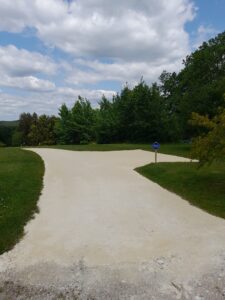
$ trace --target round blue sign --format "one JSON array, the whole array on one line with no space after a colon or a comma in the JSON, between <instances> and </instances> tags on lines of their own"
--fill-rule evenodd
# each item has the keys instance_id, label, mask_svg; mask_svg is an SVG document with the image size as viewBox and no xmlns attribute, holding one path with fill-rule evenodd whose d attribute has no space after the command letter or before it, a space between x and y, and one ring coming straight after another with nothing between
<instances>
[{"instance_id":1,"label":"round blue sign","mask_svg":"<svg viewBox=\"0 0 225 300\"><path fill-rule=\"evenodd\" d=\"M160 144L158 142L154 142L152 145L152 147L154 150L158 150L160 148Z\"/></svg>"}]
</instances>

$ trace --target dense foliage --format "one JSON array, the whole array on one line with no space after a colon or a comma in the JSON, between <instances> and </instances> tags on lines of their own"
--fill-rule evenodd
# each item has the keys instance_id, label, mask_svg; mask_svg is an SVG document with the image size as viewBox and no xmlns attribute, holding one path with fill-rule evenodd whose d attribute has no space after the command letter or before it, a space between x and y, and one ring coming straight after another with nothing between
<instances>
[{"instance_id":1,"label":"dense foliage","mask_svg":"<svg viewBox=\"0 0 225 300\"><path fill-rule=\"evenodd\" d=\"M14 146L21 145L38 145L47 144L51 145L56 143L55 126L56 121L56 117L44 115L38 116L35 112L32 116L30 113L24 113L20 115L18 130L14 134L12 142Z\"/></svg>"},{"instance_id":2,"label":"dense foliage","mask_svg":"<svg viewBox=\"0 0 225 300\"><path fill-rule=\"evenodd\" d=\"M206 129L204 133L194 139L192 150L192 155L200 160L200 163L203 164L207 162L211 162L217 159L219 160L224 159L225 153L225 109L221 109L219 113L215 117L211 119L207 116L202 116L193 112L191 123L196 126Z\"/></svg>"},{"instance_id":3,"label":"dense foliage","mask_svg":"<svg viewBox=\"0 0 225 300\"><path fill-rule=\"evenodd\" d=\"M225 32L215 38L203 43L201 47L185 59L184 64L184 68L178 74L174 73L172 74L164 72L161 76L162 89L167 106L171 109L171 115L173 123L177 124L182 138L190 138L197 132L189 125L188 121L191 117L192 112L194 112L211 117L215 116L219 106L224 106L223 95L225 91Z\"/></svg>"},{"instance_id":4,"label":"dense foliage","mask_svg":"<svg viewBox=\"0 0 225 300\"><path fill-rule=\"evenodd\" d=\"M59 111L59 118L56 123L56 129L57 141L62 144L77 144L88 143L95 139L95 132L96 114L95 110L91 106L89 101L80 97L79 97L72 108L69 110L65 104L62 105Z\"/></svg>"},{"instance_id":5,"label":"dense foliage","mask_svg":"<svg viewBox=\"0 0 225 300\"><path fill-rule=\"evenodd\" d=\"M156 83L149 87L142 81L131 90L127 85L121 92L121 93L114 97L112 103L104 97L103 98L100 103L100 107L97 120L97 140L99 143L120 142L148 142L153 141L156 139L163 141L169 140L168 131L164 121L165 119L165 111L163 103L163 99L160 94L160 90Z\"/></svg>"}]
</instances>

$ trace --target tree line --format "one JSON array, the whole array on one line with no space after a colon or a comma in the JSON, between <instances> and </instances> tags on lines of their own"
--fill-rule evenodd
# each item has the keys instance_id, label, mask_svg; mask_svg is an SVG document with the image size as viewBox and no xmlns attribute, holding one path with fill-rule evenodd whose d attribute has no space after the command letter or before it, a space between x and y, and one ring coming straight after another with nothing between
<instances>
[{"instance_id":1,"label":"tree line","mask_svg":"<svg viewBox=\"0 0 225 300\"><path fill-rule=\"evenodd\" d=\"M16 145L64 144L83 144L91 142L104 143L127 142L151 142L157 140L164 142L173 142L192 139L208 130L202 126L196 126L197 122L190 122L193 112L197 114L194 116L203 115L212 120L219 113L217 109L225 107L223 95L225 94L225 31L203 44L183 61L184 68L178 73L171 73L164 71L159 78L159 82L147 85L142 78L137 85L132 88L127 85L116 95L110 100L103 96L99 103L99 108L93 108L89 100L79 97L70 109L65 103L60 107L58 117L52 116L23 113L20 117L18 126L12 135L11 144ZM2 136L0 127L0 141Z\"/></svg>"}]
</instances>

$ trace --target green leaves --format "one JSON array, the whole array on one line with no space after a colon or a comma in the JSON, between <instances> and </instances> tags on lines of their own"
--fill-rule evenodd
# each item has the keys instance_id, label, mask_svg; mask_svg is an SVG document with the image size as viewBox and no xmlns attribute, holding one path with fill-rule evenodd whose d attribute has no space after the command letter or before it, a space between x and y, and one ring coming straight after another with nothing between
<instances>
[{"instance_id":1,"label":"green leaves","mask_svg":"<svg viewBox=\"0 0 225 300\"><path fill-rule=\"evenodd\" d=\"M123 142L146 142L150 143L156 139L159 140L164 141L168 139L168 132L166 127L164 126L166 117L164 103L162 95L160 93L160 89L156 83L149 87L142 79L132 90L127 85L122 89L121 93L115 96L112 102L108 101L104 96L100 104L100 108L98 116L97 129L98 142L102 143Z\"/></svg>"},{"instance_id":2,"label":"green leaves","mask_svg":"<svg viewBox=\"0 0 225 300\"><path fill-rule=\"evenodd\" d=\"M191 122L193 126L199 126L207 129L207 132L201 135L194 140L192 148L192 156L197 158L200 160L200 164L202 165L208 162L212 162L213 160L217 160L224 159L225 151L225 109L220 109L218 114L214 118L210 119L206 116L202 116L197 114L193 114Z\"/></svg>"},{"instance_id":3,"label":"green leaves","mask_svg":"<svg viewBox=\"0 0 225 300\"><path fill-rule=\"evenodd\" d=\"M56 142L56 138L54 130L56 119L56 117L52 116L43 115L39 116L35 113L32 115L28 113L24 113L20 115L19 126L19 130L17 135L13 136L15 143L17 142L19 137L20 137L21 143L24 145L40 145L45 144L49 145L57 143Z\"/></svg>"},{"instance_id":4,"label":"green leaves","mask_svg":"<svg viewBox=\"0 0 225 300\"><path fill-rule=\"evenodd\" d=\"M78 100L74 104L74 106L69 110L65 104L63 104L60 109L59 114L60 117L56 124L56 131L58 142L64 144L85 144L95 139L95 126L96 112L92 108L90 102L82 97L78 97Z\"/></svg>"}]
</instances>

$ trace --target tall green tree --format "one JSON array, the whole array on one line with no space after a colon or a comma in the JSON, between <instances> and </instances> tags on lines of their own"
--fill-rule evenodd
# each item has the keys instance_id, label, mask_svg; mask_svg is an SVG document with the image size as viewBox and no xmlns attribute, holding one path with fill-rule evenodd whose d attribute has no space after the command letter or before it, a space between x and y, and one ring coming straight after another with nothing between
<instances>
[{"instance_id":1,"label":"tall green tree","mask_svg":"<svg viewBox=\"0 0 225 300\"><path fill-rule=\"evenodd\" d=\"M59 117L57 121L56 120L55 130L57 138L57 142L61 144L72 144L73 142L73 137L72 120L72 116L71 112L66 105L67 104L63 104L59 110Z\"/></svg>"},{"instance_id":2,"label":"tall green tree","mask_svg":"<svg viewBox=\"0 0 225 300\"><path fill-rule=\"evenodd\" d=\"M91 106L90 102L86 99L83 98L79 96L77 101L75 103L71 110L72 116L73 134L75 144L76 143L87 143L95 139L95 129L94 131L96 119L95 118L95 113Z\"/></svg>"},{"instance_id":3,"label":"tall green tree","mask_svg":"<svg viewBox=\"0 0 225 300\"><path fill-rule=\"evenodd\" d=\"M162 107L164 113L163 120L163 124L166 132L165 134L167 142L171 142L179 141L182 137L182 130L180 122L180 96L178 90L179 83L178 76L175 72L171 73L164 71L159 77L160 83L160 92L163 98Z\"/></svg>"},{"instance_id":4,"label":"tall green tree","mask_svg":"<svg viewBox=\"0 0 225 300\"><path fill-rule=\"evenodd\" d=\"M32 144L29 138L29 134L31 130L32 125L36 124L38 119L38 117L36 113L31 114L29 113L22 113L20 116L19 121L19 125L18 129L20 133L21 131L22 140L22 144L25 145L32 145Z\"/></svg>"},{"instance_id":5,"label":"tall green tree","mask_svg":"<svg viewBox=\"0 0 225 300\"><path fill-rule=\"evenodd\" d=\"M59 111L59 119L56 125L56 131L58 138L59 142L63 143L72 144L87 143L95 139L95 132L96 114L88 100L83 98L79 96L77 101L75 102L73 107L69 110L65 104L63 104Z\"/></svg>"},{"instance_id":6,"label":"tall green tree","mask_svg":"<svg viewBox=\"0 0 225 300\"><path fill-rule=\"evenodd\" d=\"M119 130L118 132L119 127L118 112L116 109L115 102L115 97L114 97L112 102L108 100L105 96L103 96L99 104L100 107L97 116L97 123L96 127L97 137L97 142L100 143L108 143L119 142L121 137L119 135Z\"/></svg>"},{"instance_id":7,"label":"tall green tree","mask_svg":"<svg viewBox=\"0 0 225 300\"><path fill-rule=\"evenodd\" d=\"M153 84L150 88L142 79L139 84L138 84L132 89L126 86L122 89L121 93L113 97L112 101L107 100L104 96L100 104L98 123L98 141L110 143L111 142L151 142L155 140L159 140L163 141L167 139L168 135L164 123L165 113L163 101L158 84Z\"/></svg>"},{"instance_id":8,"label":"tall green tree","mask_svg":"<svg viewBox=\"0 0 225 300\"><path fill-rule=\"evenodd\" d=\"M185 59L185 69L180 73L181 81L182 100L181 105L181 111L184 122L188 121L192 112L194 112L211 117L215 116L217 113L218 107L224 105L223 96L225 89L225 32L212 39L203 43L201 47Z\"/></svg>"},{"instance_id":9,"label":"tall green tree","mask_svg":"<svg viewBox=\"0 0 225 300\"><path fill-rule=\"evenodd\" d=\"M183 138L191 138L195 133L195 129L189 125L188 120L190 119L192 112L211 117L216 115L219 106L224 106L223 97L225 90L225 31L214 38L204 43L195 51L184 60L184 67L178 74L172 73L172 74L164 72L161 76L161 89L166 102L167 108L171 109L171 115L172 121L179 125L181 136Z\"/></svg>"},{"instance_id":10,"label":"tall green tree","mask_svg":"<svg viewBox=\"0 0 225 300\"><path fill-rule=\"evenodd\" d=\"M30 131L28 135L29 140L32 145L51 145L56 143L56 139L55 132L54 130L56 121L56 117L52 116L48 116L44 114L40 116L39 116L35 122L31 125L31 127Z\"/></svg>"}]
</instances>

